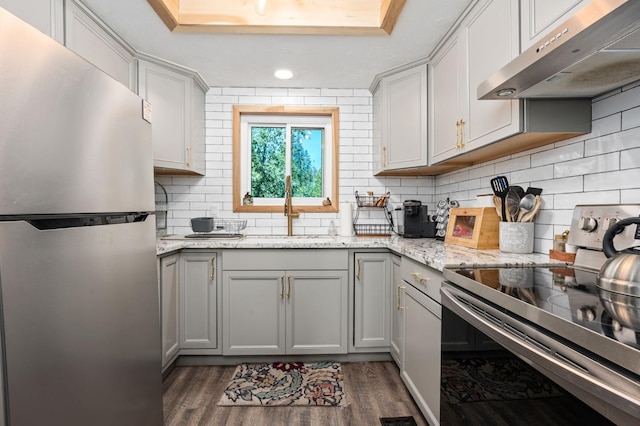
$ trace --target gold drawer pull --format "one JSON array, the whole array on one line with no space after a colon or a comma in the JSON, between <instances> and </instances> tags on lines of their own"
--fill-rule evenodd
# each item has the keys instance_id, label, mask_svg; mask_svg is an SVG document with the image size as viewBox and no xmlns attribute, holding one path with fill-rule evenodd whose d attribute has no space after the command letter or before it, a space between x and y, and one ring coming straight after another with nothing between
<instances>
[{"instance_id":1,"label":"gold drawer pull","mask_svg":"<svg viewBox=\"0 0 640 426\"><path fill-rule=\"evenodd\" d=\"M397 310L400 311L404 309L403 305L402 307L401 304L401 297L402 291L406 288L403 286L398 286L397 289Z\"/></svg>"},{"instance_id":2,"label":"gold drawer pull","mask_svg":"<svg viewBox=\"0 0 640 426\"><path fill-rule=\"evenodd\" d=\"M429 279L425 277L421 276L421 274L417 272L412 272L411 275L422 284L426 284L426 283Z\"/></svg>"},{"instance_id":3,"label":"gold drawer pull","mask_svg":"<svg viewBox=\"0 0 640 426\"><path fill-rule=\"evenodd\" d=\"M284 298L284 285L285 277L283 274L280 278L281 284L280 291L280 295L281 299Z\"/></svg>"}]
</instances>

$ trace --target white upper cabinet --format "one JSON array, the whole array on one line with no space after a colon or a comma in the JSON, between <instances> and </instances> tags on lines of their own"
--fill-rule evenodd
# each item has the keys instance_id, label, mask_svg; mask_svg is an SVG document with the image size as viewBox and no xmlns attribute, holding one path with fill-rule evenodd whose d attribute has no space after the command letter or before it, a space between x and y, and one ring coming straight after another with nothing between
<instances>
[{"instance_id":1,"label":"white upper cabinet","mask_svg":"<svg viewBox=\"0 0 640 426\"><path fill-rule=\"evenodd\" d=\"M381 78L374 95L373 103L374 125L374 168L374 172L379 173L389 170L394 170L427 166L427 67L425 63Z\"/></svg>"},{"instance_id":2,"label":"white upper cabinet","mask_svg":"<svg viewBox=\"0 0 640 426\"><path fill-rule=\"evenodd\" d=\"M452 157L460 153L461 148L460 139L460 128L464 112L463 104L466 92L465 79L464 57L466 49L464 45L464 37L457 35L450 40L440 51L432 63L430 72L431 78L430 97L431 105L431 132L429 152L430 165Z\"/></svg>"},{"instance_id":3,"label":"white upper cabinet","mask_svg":"<svg viewBox=\"0 0 640 426\"><path fill-rule=\"evenodd\" d=\"M457 30L435 56L431 66L431 113L430 164L435 164L520 132L521 128L520 112L521 102L517 100L481 101L477 100L477 86L485 79L502 66L518 55L519 47L518 18L518 0L485 0L479 2L465 19Z\"/></svg>"},{"instance_id":4,"label":"white upper cabinet","mask_svg":"<svg viewBox=\"0 0 640 426\"><path fill-rule=\"evenodd\" d=\"M469 151L517 133L521 131L520 110L521 101L517 100L477 100L477 89L479 84L519 54L519 43L518 6L517 1L492 0L486 3L468 22L464 31L468 74L466 85L468 101L464 104L466 108L466 122L460 127L464 133L460 138L464 150Z\"/></svg>"},{"instance_id":5,"label":"white upper cabinet","mask_svg":"<svg viewBox=\"0 0 640 426\"><path fill-rule=\"evenodd\" d=\"M152 135L155 173L205 174L204 145L204 107L206 89L204 83L200 83L196 73L151 57L138 60L138 94L150 103L152 108Z\"/></svg>"},{"instance_id":6,"label":"white upper cabinet","mask_svg":"<svg viewBox=\"0 0 640 426\"><path fill-rule=\"evenodd\" d=\"M49 36L62 44L64 43L64 0L0 0L0 6Z\"/></svg>"},{"instance_id":7,"label":"white upper cabinet","mask_svg":"<svg viewBox=\"0 0 640 426\"><path fill-rule=\"evenodd\" d=\"M81 4L74 1L67 0L65 10L65 46L72 50L112 77L126 86L132 91L136 91L135 51L130 47L98 19L94 14Z\"/></svg>"},{"instance_id":8,"label":"white upper cabinet","mask_svg":"<svg viewBox=\"0 0 640 426\"><path fill-rule=\"evenodd\" d=\"M521 52L527 49L532 45L537 43L541 38L589 3L589 0L520 0L521 30Z\"/></svg>"}]
</instances>

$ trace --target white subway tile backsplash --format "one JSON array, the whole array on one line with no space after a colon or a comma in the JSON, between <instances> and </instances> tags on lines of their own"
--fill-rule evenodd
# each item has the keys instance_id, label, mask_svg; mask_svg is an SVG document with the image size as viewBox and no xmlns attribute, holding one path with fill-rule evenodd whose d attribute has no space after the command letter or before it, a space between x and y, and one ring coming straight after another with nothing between
<instances>
[{"instance_id":1,"label":"white subway tile backsplash","mask_svg":"<svg viewBox=\"0 0 640 426\"><path fill-rule=\"evenodd\" d=\"M640 107L636 107L626 111L622 111L622 129L627 129L640 126Z\"/></svg>"},{"instance_id":2,"label":"white subway tile backsplash","mask_svg":"<svg viewBox=\"0 0 640 426\"><path fill-rule=\"evenodd\" d=\"M571 161L566 161L554 164L554 178L560 178L574 176L585 175L591 173L603 172L620 168L620 154L616 152L608 154L584 158Z\"/></svg>"},{"instance_id":3,"label":"white subway tile backsplash","mask_svg":"<svg viewBox=\"0 0 640 426\"><path fill-rule=\"evenodd\" d=\"M620 159L620 169L639 168L640 166L640 148L636 148L628 150L622 151L619 153Z\"/></svg>"},{"instance_id":4,"label":"white subway tile backsplash","mask_svg":"<svg viewBox=\"0 0 640 426\"><path fill-rule=\"evenodd\" d=\"M529 169L525 169L511 172L511 176L510 181L514 184L520 184L531 181L538 180L553 179L553 165L548 165L540 167L534 167Z\"/></svg>"},{"instance_id":5,"label":"white subway tile backsplash","mask_svg":"<svg viewBox=\"0 0 640 426\"><path fill-rule=\"evenodd\" d=\"M554 209L573 209L576 205L583 204L616 204L620 202L619 191L588 191L590 192L585 192L562 194L556 194L552 196Z\"/></svg>"},{"instance_id":6,"label":"white subway tile backsplash","mask_svg":"<svg viewBox=\"0 0 640 426\"><path fill-rule=\"evenodd\" d=\"M583 143L577 143L568 145L534 154L531 155L531 167L533 168L554 163L566 161L583 157L583 152L584 150Z\"/></svg>"},{"instance_id":7,"label":"white subway tile backsplash","mask_svg":"<svg viewBox=\"0 0 640 426\"><path fill-rule=\"evenodd\" d=\"M621 193L620 202L626 204L640 204L640 189L631 189L627 190L621 190L620 193Z\"/></svg>"},{"instance_id":8,"label":"white subway tile backsplash","mask_svg":"<svg viewBox=\"0 0 640 426\"><path fill-rule=\"evenodd\" d=\"M619 171L615 171L606 173L601 173L585 176L585 190L597 190L620 189L629 189L638 187L640 180L640 169L636 168L637 169L631 169Z\"/></svg>"},{"instance_id":9,"label":"white subway tile backsplash","mask_svg":"<svg viewBox=\"0 0 640 426\"><path fill-rule=\"evenodd\" d=\"M638 106L638 99L640 99L640 87L636 87L623 91L613 96L598 100L593 103L592 112L593 119L597 119L600 118L634 108Z\"/></svg>"}]
</instances>

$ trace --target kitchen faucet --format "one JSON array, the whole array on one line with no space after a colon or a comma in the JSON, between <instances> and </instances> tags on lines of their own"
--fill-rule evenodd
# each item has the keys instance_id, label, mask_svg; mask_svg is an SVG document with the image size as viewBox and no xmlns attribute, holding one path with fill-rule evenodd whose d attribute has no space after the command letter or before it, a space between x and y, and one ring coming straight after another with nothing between
<instances>
[{"instance_id":1,"label":"kitchen faucet","mask_svg":"<svg viewBox=\"0 0 640 426\"><path fill-rule=\"evenodd\" d=\"M293 218L299 218L299 213L293 211L292 199L291 176L287 175L285 179L285 194L284 215L287 216L288 228L288 236L293 236L292 229L292 222Z\"/></svg>"}]
</instances>

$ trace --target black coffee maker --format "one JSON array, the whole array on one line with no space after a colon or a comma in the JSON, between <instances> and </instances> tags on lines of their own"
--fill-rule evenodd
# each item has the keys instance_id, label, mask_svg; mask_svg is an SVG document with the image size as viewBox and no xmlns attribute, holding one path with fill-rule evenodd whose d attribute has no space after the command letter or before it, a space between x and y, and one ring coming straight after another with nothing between
<instances>
[{"instance_id":1,"label":"black coffee maker","mask_svg":"<svg viewBox=\"0 0 640 426\"><path fill-rule=\"evenodd\" d=\"M403 202L404 218L404 229L401 235L406 238L431 238L435 237L435 222L430 221L430 218L428 214L427 206L423 205L420 200L406 200Z\"/></svg>"}]
</instances>

